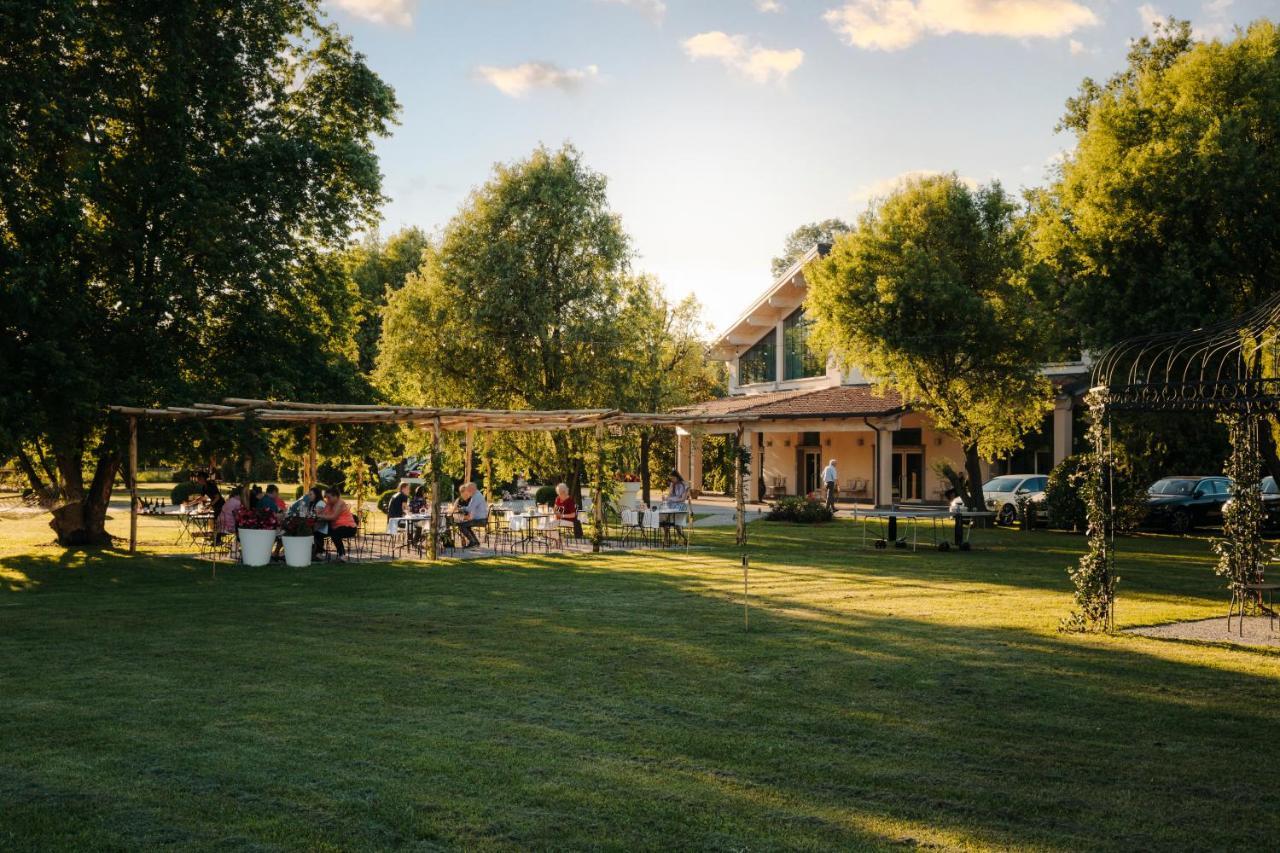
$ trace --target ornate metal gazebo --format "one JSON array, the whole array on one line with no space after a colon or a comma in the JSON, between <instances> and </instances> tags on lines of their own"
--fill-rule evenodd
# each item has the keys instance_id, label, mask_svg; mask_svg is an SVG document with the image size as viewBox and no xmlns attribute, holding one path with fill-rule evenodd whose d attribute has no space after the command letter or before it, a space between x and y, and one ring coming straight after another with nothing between
<instances>
[{"instance_id":1,"label":"ornate metal gazebo","mask_svg":"<svg viewBox=\"0 0 1280 853\"><path fill-rule=\"evenodd\" d=\"M1114 628L1115 571L1114 478L1115 460L1111 421L1117 412L1184 412L1208 414L1222 420L1228 429L1232 452L1225 472L1233 481L1233 499L1224 514L1223 537L1213 545L1219 556L1218 572L1230 578L1234 600L1246 585L1260 582L1267 555L1261 536L1263 513L1260 494L1260 429L1266 419L1280 414L1280 298L1280 293L1252 310L1230 320L1195 330L1138 336L1112 346L1094 363L1089 401L1093 419L1090 431L1094 456L1084 494L1089 515L1089 550L1072 576L1076 584L1077 619L1109 629Z\"/></svg>"}]
</instances>

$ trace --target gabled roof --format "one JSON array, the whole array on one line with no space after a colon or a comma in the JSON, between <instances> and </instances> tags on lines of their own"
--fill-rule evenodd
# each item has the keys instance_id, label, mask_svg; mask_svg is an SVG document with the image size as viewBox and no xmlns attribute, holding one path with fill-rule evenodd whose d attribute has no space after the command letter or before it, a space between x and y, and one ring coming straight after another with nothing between
<instances>
[{"instance_id":1,"label":"gabled roof","mask_svg":"<svg viewBox=\"0 0 1280 853\"><path fill-rule=\"evenodd\" d=\"M726 328L710 347L710 354L726 358L755 343L781 320L802 305L807 292L807 286L802 274L803 267L816 257L826 256L831 247L825 243L814 246L779 276L767 290L747 308L743 314Z\"/></svg>"},{"instance_id":2,"label":"gabled roof","mask_svg":"<svg viewBox=\"0 0 1280 853\"><path fill-rule=\"evenodd\" d=\"M878 395L872 385L843 385L812 390L784 391L723 398L677 409L672 414L693 417L714 416L727 419L735 415L750 418L803 419L809 418L886 416L902 412L905 407L899 395L893 392Z\"/></svg>"}]
</instances>

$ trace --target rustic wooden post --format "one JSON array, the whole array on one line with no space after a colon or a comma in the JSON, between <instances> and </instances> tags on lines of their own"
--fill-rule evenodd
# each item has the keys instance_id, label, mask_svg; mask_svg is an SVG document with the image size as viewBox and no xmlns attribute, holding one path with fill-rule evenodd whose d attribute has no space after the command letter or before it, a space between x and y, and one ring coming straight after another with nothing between
<instances>
[{"instance_id":1,"label":"rustic wooden post","mask_svg":"<svg viewBox=\"0 0 1280 853\"><path fill-rule=\"evenodd\" d=\"M744 478L743 449L742 444L744 432L743 426L739 424L736 431L735 454L734 468L735 472L736 541L739 546L746 545L746 530L745 507L743 492Z\"/></svg>"},{"instance_id":2,"label":"rustic wooden post","mask_svg":"<svg viewBox=\"0 0 1280 853\"><path fill-rule=\"evenodd\" d=\"M472 478L472 426L468 424L465 432L464 455L464 474L463 483L471 482Z\"/></svg>"},{"instance_id":3,"label":"rustic wooden post","mask_svg":"<svg viewBox=\"0 0 1280 853\"><path fill-rule=\"evenodd\" d=\"M603 490L604 468L604 426L598 424L595 429L596 447L596 471L592 489L593 503L593 523L592 550L597 553L602 550L604 529L604 511Z\"/></svg>"},{"instance_id":4,"label":"rustic wooden post","mask_svg":"<svg viewBox=\"0 0 1280 853\"><path fill-rule=\"evenodd\" d=\"M317 422L310 422L309 433L309 451L306 475L307 482L303 484L304 490L308 489L317 483L318 479L317 446Z\"/></svg>"},{"instance_id":5,"label":"rustic wooden post","mask_svg":"<svg viewBox=\"0 0 1280 853\"><path fill-rule=\"evenodd\" d=\"M138 428L136 415L129 418L129 464L130 486L130 536L129 553L136 553L137 541L138 510L137 469L137 436Z\"/></svg>"},{"instance_id":6,"label":"rustic wooden post","mask_svg":"<svg viewBox=\"0 0 1280 853\"><path fill-rule=\"evenodd\" d=\"M431 480L430 493L431 504L430 511L430 558L434 562L438 557L439 523L440 519L439 508L439 449L441 426L440 416L433 418L432 431L431 460L430 471Z\"/></svg>"}]
</instances>

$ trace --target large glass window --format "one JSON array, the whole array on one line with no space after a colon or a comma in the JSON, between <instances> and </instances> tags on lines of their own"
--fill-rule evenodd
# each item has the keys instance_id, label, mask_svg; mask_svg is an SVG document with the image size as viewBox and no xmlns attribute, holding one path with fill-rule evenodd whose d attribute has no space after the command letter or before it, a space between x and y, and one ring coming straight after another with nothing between
<instances>
[{"instance_id":1,"label":"large glass window","mask_svg":"<svg viewBox=\"0 0 1280 853\"><path fill-rule=\"evenodd\" d=\"M775 381L777 376L775 335L772 331L739 357L739 369L738 384L743 385L755 383Z\"/></svg>"},{"instance_id":2,"label":"large glass window","mask_svg":"<svg viewBox=\"0 0 1280 853\"><path fill-rule=\"evenodd\" d=\"M806 317L803 307L793 312L784 322L783 338L785 379L789 380L822 375L826 370L826 360L823 354L815 352L809 343L812 321Z\"/></svg>"}]
</instances>

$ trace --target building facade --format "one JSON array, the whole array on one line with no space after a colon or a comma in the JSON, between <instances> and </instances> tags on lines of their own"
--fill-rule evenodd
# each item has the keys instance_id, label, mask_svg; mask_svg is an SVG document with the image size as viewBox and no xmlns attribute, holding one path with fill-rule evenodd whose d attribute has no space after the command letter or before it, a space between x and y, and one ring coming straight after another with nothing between
<instances>
[{"instance_id":1,"label":"building facade","mask_svg":"<svg viewBox=\"0 0 1280 853\"><path fill-rule=\"evenodd\" d=\"M729 396L677 411L691 415L740 416L745 443L751 450L751 471L745 485L748 501L820 492L822 469L834 458L839 473L838 490L841 499L886 506L896 503L941 503L948 484L933 469L940 458L962 467L964 454L957 439L936 428L894 394L878 394L872 380L855 370L843 372L833 357L809 345L811 321L805 314L804 265L827 249L819 245L785 272L714 342L709 356L728 363ZM1076 449L1081 411L1080 396L1088 385L1088 362L1046 365L1044 371L1058 391L1054 409L1041 430L1029 437L1025 447L1007 459L986 461L984 473L1044 473ZM702 489L701 439L708 434L737 432L738 425L728 422L711 426L682 425L678 430L677 465L695 489Z\"/></svg>"}]
</instances>

